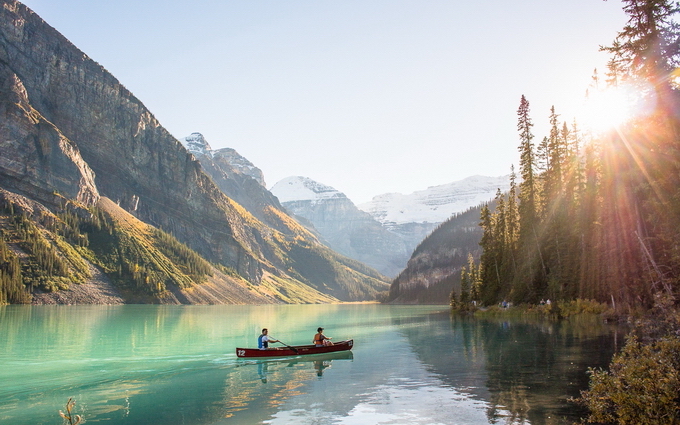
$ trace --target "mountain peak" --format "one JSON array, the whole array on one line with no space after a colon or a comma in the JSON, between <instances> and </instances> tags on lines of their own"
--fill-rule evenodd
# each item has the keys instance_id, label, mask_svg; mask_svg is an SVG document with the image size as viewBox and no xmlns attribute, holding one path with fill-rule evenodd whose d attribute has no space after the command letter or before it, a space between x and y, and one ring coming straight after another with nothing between
<instances>
[{"instance_id":1,"label":"mountain peak","mask_svg":"<svg viewBox=\"0 0 680 425\"><path fill-rule=\"evenodd\" d=\"M281 202L309 200L314 201L335 198L346 198L346 195L332 187L315 181L309 178L301 176L292 176L283 179L276 183L270 190Z\"/></svg>"},{"instance_id":2,"label":"mountain peak","mask_svg":"<svg viewBox=\"0 0 680 425\"><path fill-rule=\"evenodd\" d=\"M202 134L198 132L195 132L190 135L186 137L179 139L183 146L190 152L196 156L199 155L204 155L212 157L212 149L207 141Z\"/></svg>"},{"instance_id":3,"label":"mountain peak","mask_svg":"<svg viewBox=\"0 0 680 425\"><path fill-rule=\"evenodd\" d=\"M190 135L179 140L186 149L196 157L205 156L217 162L221 160L225 161L234 172L249 176L257 181L260 185L265 186L264 176L261 170L246 158L242 156L233 148L224 148L213 150L210 145L202 134L198 132L195 132Z\"/></svg>"},{"instance_id":4,"label":"mountain peak","mask_svg":"<svg viewBox=\"0 0 680 425\"><path fill-rule=\"evenodd\" d=\"M251 177L257 181L261 186L266 186L263 172L246 158L241 155L233 148L221 148L212 153L214 159L216 160L223 159L230 164L233 169L240 173Z\"/></svg>"}]
</instances>

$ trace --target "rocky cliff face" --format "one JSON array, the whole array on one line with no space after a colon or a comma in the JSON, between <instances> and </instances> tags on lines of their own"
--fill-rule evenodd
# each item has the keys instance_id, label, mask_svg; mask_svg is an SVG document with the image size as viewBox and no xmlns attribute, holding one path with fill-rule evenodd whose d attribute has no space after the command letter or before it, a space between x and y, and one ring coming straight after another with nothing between
<instances>
[{"instance_id":1,"label":"rocky cliff face","mask_svg":"<svg viewBox=\"0 0 680 425\"><path fill-rule=\"evenodd\" d=\"M6 67L0 65L0 116L5 117L0 123L0 153L0 175L3 187L21 194L30 194L39 201L53 206L58 205L60 196L76 200L86 206L93 206L99 197L98 191L94 183L94 173L82 158L77 147L69 140L53 125L31 106L27 93L18 76Z\"/></svg>"},{"instance_id":2,"label":"rocky cliff face","mask_svg":"<svg viewBox=\"0 0 680 425\"><path fill-rule=\"evenodd\" d=\"M0 162L3 188L21 192L29 198L48 202L51 193L91 205L100 196L106 197L140 220L171 233L209 260L232 268L252 283L259 284L267 276L296 280L308 285L331 288L330 292L362 298L384 286L382 278L373 271L353 269L354 277L343 277L337 272L325 276L326 282L317 282L296 269L286 254L300 242L313 252L319 244L279 211L266 208L271 220L279 223L276 230L260 221L218 187L200 164L119 81L18 1L2 0L0 4L0 84L3 92L0 142L4 151ZM357 279L362 282L360 291L356 286ZM335 262L334 254L325 254Z\"/></svg>"},{"instance_id":3,"label":"rocky cliff face","mask_svg":"<svg viewBox=\"0 0 680 425\"><path fill-rule=\"evenodd\" d=\"M331 248L347 256L363 262L388 276L395 276L404 268L411 250L402 238L388 230L366 213L360 210L342 193L333 188L304 177L290 177L280 181L271 188L272 193L276 195L287 210L296 216L301 217L311 222Z\"/></svg>"},{"instance_id":4,"label":"rocky cliff face","mask_svg":"<svg viewBox=\"0 0 680 425\"><path fill-rule=\"evenodd\" d=\"M240 272L256 282L263 273L256 257L263 255L255 242L258 236L237 221L231 205L202 171L200 166L179 142L167 132L146 108L115 78L18 1L4 1L0 13L0 62L5 70L19 76L33 108L60 131L63 136L77 145L82 157L96 175L96 184L101 194L113 200L143 220L169 231L213 261L236 265Z\"/></svg>"}]
</instances>

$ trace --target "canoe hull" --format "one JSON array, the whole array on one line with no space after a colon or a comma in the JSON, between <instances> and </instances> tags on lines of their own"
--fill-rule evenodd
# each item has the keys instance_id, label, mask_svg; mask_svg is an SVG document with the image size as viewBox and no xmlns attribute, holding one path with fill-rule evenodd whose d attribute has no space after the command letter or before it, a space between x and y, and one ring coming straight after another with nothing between
<instances>
[{"instance_id":1,"label":"canoe hull","mask_svg":"<svg viewBox=\"0 0 680 425\"><path fill-rule=\"evenodd\" d=\"M317 347L313 345L291 346L292 348L285 347L275 350L262 350L250 348L236 348L236 355L240 358L262 358L283 357L287 357L337 352L351 350L353 346L353 340L347 340L338 342L331 346Z\"/></svg>"}]
</instances>

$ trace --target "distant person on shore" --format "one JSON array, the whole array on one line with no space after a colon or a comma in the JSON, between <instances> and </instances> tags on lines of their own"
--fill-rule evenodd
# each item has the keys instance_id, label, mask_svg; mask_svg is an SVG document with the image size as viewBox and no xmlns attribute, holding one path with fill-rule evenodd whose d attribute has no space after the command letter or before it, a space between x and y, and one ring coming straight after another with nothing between
<instances>
[{"instance_id":1,"label":"distant person on shore","mask_svg":"<svg viewBox=\"0 0 680 425\"><path fill-rule=\"evenodd\" d=\"M334 344L329 340L333 338L331 338L324 335L323 332L324 328L320 327L317 329L317 333L314 336L313 342L317 348L318 347L331 346Z\"/></svg>"},{"instance_id":2,"label":"distant person on shore","mask_svg":"<svg viewBox=\"0 0 680 425\"><path fill-rule=\"evenodd\" d=\"M273 339L268 336L268 328L263 328L261 334L258 338L258 348L261 350L278 350L278 348L274 347L269 347L269 343L276 343L280 341Z\"/></svg>"}]
</instances>

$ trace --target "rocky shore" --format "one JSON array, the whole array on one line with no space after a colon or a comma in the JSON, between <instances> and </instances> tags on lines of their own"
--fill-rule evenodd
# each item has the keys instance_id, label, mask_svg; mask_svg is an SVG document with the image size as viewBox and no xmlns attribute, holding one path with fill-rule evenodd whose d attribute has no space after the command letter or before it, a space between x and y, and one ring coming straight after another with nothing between
<instances>
[{"instance_id":1,"label":"rocky shore","mask_svg":"<svg viewBox=\"0 0 680 425\"><path fill-rule=\"evenodd\" d=\"M108 277L93 265L91 268L91 278L84 283L78 284L71 284L68 289L49 293L37 291L33 293L32 305L41 305L60 304L64 305L87 304L109 305L120 304L125 304L125 301L120 293L114 286Z\"/></svg>"}]
</instances>

